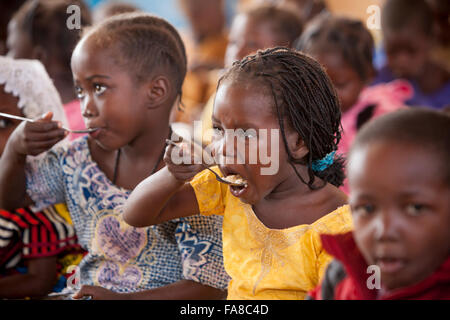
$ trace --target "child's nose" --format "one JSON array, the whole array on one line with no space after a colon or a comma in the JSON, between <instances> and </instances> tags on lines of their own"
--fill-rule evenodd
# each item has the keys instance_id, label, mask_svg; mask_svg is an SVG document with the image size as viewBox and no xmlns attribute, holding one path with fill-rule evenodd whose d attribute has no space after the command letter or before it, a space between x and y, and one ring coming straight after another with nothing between
<instances>
[{"instance_id":1,"label":"child's nose","mask_svg":"<svg viewBox=\"0 0 450 320\"><path fill-rule=\"evenodd\" d=\"M394 241L398 238L399 234L397 219L395 218L396 214L393 211L393 209L389 210L385 210L378 215L375 222L375 236L377 240L382 241Z\"/></svg>"},{"instance_id":2,"label":"child's nose","mask_svg":"<svg viewBox=\"0 0 450 320\"><path fill-rule=\"evenodd\" d=\"M88 96L86 96L82 101L81 106L82 112L82 116L86 118L90 118L97 115L98 114L97 109L94 102L92 98Z\"/></svg>"}]
</instances>

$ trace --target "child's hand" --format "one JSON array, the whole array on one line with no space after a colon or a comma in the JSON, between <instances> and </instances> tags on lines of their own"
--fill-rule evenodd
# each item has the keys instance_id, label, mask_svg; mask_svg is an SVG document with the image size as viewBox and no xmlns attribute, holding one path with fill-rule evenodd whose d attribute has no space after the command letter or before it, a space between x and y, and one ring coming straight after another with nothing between
<instances>
[{"instance_id":1,"label":"child's hand","mask_svg":"<svg viewBox=\"0 0 450 320\"><path fill-rule=\"evenodd\" d=\"M119 293L117 293L99 286L97 286L83 285L79 291L75 293L72 297L74 299L80 299L86 296L90 296L93 300L115 300L122 299L122 295Z\"/></svg>"},{"instance_id":2,"label":"child's hand","mask_svg":"<svg viewBox=\"0 0 450 320\"><path fill-rule=\"evenodd\" d=\"M35 122L22 122L14 131L10 137L8 143L16 154L23 155L30 155L35 156L49 149L54 145L65 137L68 133L67 131L61 128L61 123L52 120L53 115L52 112L48 112Z\"/></svg>"},{"instance_id":3,"label":"child's hand","mask_svg":"<svg viewBox=\"0 0 450 320\"><path fill-rule=\"evenodd\" d=\"M173 176L173 177L179 181L188 181L192 179L196 174L205 169L205 165L201 163L194 157L194 153L192 151L193 146L189 143L185 142L180 142L175 145L174 143L170 141L166 149L164 160L167 167L169 171Z\"/></svg>"}]
</instances>

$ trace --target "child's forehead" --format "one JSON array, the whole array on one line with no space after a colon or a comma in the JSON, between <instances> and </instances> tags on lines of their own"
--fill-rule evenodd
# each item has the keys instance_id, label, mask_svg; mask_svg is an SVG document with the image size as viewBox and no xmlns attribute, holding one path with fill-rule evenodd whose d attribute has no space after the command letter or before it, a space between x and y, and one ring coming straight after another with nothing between
<instances>
[{"instance_id":1,"label":"child's forehead","mask_svg":"<svg viewBox=\"0 0 450 320\"><path fill-rule=\"evenodd\" d=\"M394 44L397 42L401 41L413 43L427 41L430 39L430 35L424 33L424 31L413 23L412 23L399 28L395 28L387 27L383 29L383 35L385 43L390 43Z\"/></svg>"},{"instance_id":2,"label":"child's forehead","mask_svg":"<svg viewBox=\"0 0 450 320\"><path fill-rule=\"evenodd\" d=\"M233 80L226 80L220 84L216 94L214 108L214 112L216 115L221 114L227 114L231 113L233 117L236 117L244 115L272 115L273 103L273 99L266 87L258 84L259 83L244 82Z\"/></svg>"},{"instance_id":3,"label":"child's forehead","mask_svg":"<svg viewBox=\"0 0 450 320\"><path fill-rule=\"evenodd\" d=\"M412 187L415 184L419 184L423 187L440 186L445 182L445 166L443 156L436 150L431 147L418 144L392 140L388 141L389 140L377 140L358 146L351 151L348 164L348 175L350 182L355 181L364 181L364 184L376 184L376 181L382 181L392 186L396 185L398 190L402 188Z\"/></svg>"}]
</instances>

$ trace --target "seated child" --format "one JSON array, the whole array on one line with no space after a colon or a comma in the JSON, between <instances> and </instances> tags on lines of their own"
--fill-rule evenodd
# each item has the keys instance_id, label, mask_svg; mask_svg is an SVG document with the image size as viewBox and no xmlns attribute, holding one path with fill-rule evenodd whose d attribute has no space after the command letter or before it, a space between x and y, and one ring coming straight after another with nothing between
<instances>
[{"instance_id":1,"label":"seated child","mask_svg":"<svg viewBox=\"0 0 450 320\"><path fill-rule=\"evenodd\" d=\"M378 73L373 84L390 82L394 79L407 79L414 88L414 95L407 101L407 105L429 107L439 109L448 104L450 97L450 72L432 59L431 49L433 42L432 32L433 20L432 12L425 0L387 0L383 8L381 17L384 47L387 59L387 63Z\"/></svg>"},{"instance_id":2,"label":"seated child","mask_svg":"<svg viewBox=\"0 0 450 320\"><path fill-rule=\"evenodd\" d=\"M246 182L240 186L229 186L218 181L213 173L197 162L193 164L187 143L170 144L165 155L166 167L146 179L135 188L124 206L124 218L127 223L139 227L156 224L178 217L219 214L224 216L223 227L223 250L225 269L232 279L228 287L228 299L303 299L307 292L317 285L330 258L322 250L318 235L325 232L338 233L352 230L350 215L345 194L338 189L343 179L343 159L334 156L340 136L340 114L338 101L328 77L316 61L289 48L276 47L262 51L234 63L219 80L212 117L215 133L212 144L207 147L212 149L219 167L213 169L223 177L239 175ZM184 159L176 158L180 152ZM269 155L269 147L271 159L261 155Z\"/></svg>"},{"instance_id":3,"label":"seated child","mask_svg":"<svg viewBox=\"0 0 450 320\"><path fill-rule=\"evenodd\" d=\"M171 120L173 122L181 122L190 124L199 118L204 105L209 97L209 71L219 68L223 68L225 51L228 43L228 32L226 22L226 9L224 0L177 0L180 8L189 25L189 32L183 32L182 37L186 45L188 61L188 71L182 89L182 94L183 108L174 108Z\"/></svg>"},{"instance_id":4,"label":"seated child","mask_svg":"<svg viewBox=\"0 0 450 320\"><path fill-rule=\"evenodd\" d=\"M311 22L296 43L296 49L309 54L322 64L333 83L340 101L340 106L342 114L342 121L343 132L338 152L346 155L357 132L361 126L369 120L383 114L402 108L405 101L412 96L412 88L407 82L398 80L387 84L369 87L374 75L374 70L372 62L372 56L374 44L371 34L359 20L342 17L335 17L328 14L322 14Z\"/></svg>"},{"instance_id":5,"label":"seated child","mask_svg":"<svg viewBox=\"0 0 450 320\"><path fill-rule=\"evenodd\" d=\"M91 21L90 12L83 0L27 0L14 15L9 23L7 43L8 47L8 56L17 59L36 59L42 62L60 95L69 124L70 129L84 129L84 124L80 109L80 104L74 92L72 74L70 68L70 61L72 52L80 36L80 29L69 29L66 24L70 16L67 11L69 5L77 5L80 9L80 28L89 25ZM69 139L74 139L83 135L78 133L69 133Z\"/></svg>"},{"instance_id":6,"label":"seated child","mask_svg":"<svg viewBox=\"0 0 450 320\"><path fill-rule=\"evenodd\" d=\"M28 208L19 209L12 211L0 210L0 298L11 298L40 297L52 291L57 292L63 289L66 285L66 269L71 265L76 265L82 257L81 251L77 243L76 235L65 205L59 204L35 213ZM51 110L56 120L66 124L63 107L59 95L41 63L36 60L14 60L0 55L0 112L30 118L36 118ZM21 121L0 117L0 155L2 154L9 137Z\"/></svg>"},{"instance_id":7,"label":"seated child","mask_svg":"<svg viewBox=\"0 0 450 320\"><path fill-rule=\"evenodd\" d=\"M354 227L354 232L341 235L321 235L323 247L336 258L328 267L323 282L309 295L315 299L390 299L450 299L450 143L450 117L444 113L426 109L419 108L402 110L380 117L367 125L359 132L350 152L348 174L351 191L350 198Z\"/></svg>"},{"instance_id":8,"label":"seated child","mask_svg":"<svg viewBox=\"0 0 450 320\"><path fill-rule=\"evenodd\" d=\"M123 204L138 183L161 167L166 138L170 136L169 116L171 108L179 98L186 69L186 57L183 43L176 29L166 21L150 14L132 13L112 17L86 31L74 50L71 63L76 91L81 104L86 127L96 129L88 135L63 146L50 149L53 144L64 136L64 132L48 113L37 121L20 124L11 135L0 162L0 207L11 209L22 207L26 193L37 210L56 203L65 202L72 218L80 244L88 253L79 264L82 288L76 297L91 296L95 299L215 299L223 297L229 279L224 270L221 249L221 217L195 217L175 220L148 228L133 228L124 222L122 216ZM26 163L30 156L46 151L40 159Z\"/></svg>"},{"instance_id":9,"label":"seated child","mask_svg":"<svg viewBox=\"0 0 450 320\"><path fill-rule=\"evenodd\" d=\"M141 10L136 6L134 4L122 1L118 1L112 0L114 1L105 1L96 6L95 7L92 13L92 20L93 24L97 24L108 18L119 14L126 13L137 12Z\"/></svg>"}]
</instances>

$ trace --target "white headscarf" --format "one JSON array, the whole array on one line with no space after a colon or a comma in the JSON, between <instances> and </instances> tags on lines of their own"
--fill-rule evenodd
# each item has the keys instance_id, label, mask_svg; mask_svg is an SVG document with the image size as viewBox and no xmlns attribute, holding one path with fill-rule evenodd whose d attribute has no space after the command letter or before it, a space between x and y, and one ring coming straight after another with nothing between
<instances>
[{"instance_id":1,"label":"white headscarf","mask_svg":"<svg viewBox=\"0 0 450 320\"><path fill-rule=\"evenodd\" d=\"M41 62L37 60L14 59L4 56L0 56L0 85L4 85L5 92L13 95L19 98L18 106L22 111L25 117L34 119L41 116L45 113L49 111L53 112L53 120L62 122L63 126L67 126L68 123L65 114L60 96Z\"/></svg>"}]
</instances>

